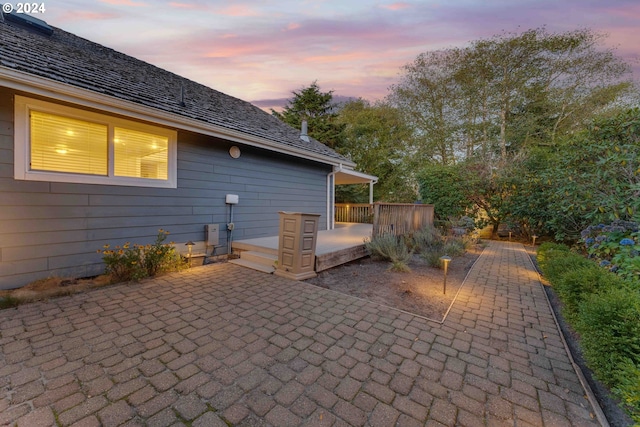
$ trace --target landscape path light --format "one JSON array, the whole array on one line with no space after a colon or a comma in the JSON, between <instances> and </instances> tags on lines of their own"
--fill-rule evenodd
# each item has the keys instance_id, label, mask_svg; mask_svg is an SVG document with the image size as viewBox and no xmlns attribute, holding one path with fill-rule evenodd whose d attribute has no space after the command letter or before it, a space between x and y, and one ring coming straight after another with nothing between
<instances>
[{"instance_id":1,"label":"landscape path light","mask_svg":"<svg viewBox=\"0 0 640 427\"><path fill-rule=\"evenodd\" d=\"M446 294L446 283L447 277L448 265L452 258L446 255L440 257L440 259L443 264L444 272L443 290L443 294Z\"/></svg>"},{"instance_id":2,"label":"landscape path light","mask_svg":"<svg viewBox=\"0 0 640 427\"><path fill-rule=\"evenodd\" d=\"M536 235L532 235L532 246L535 246L535 242L537 237L539 236Z\"/></svg>"},{"instance_id":3,"label":"landscape path light","mask_svg":"<svg viewBox=\"0 0 640 427\"><path fill-rule=\"evenodd\" d=\"M192 264L192 248L195 244L191 241L189 241L184 245L188 246L188 252L189 268L191 268Z\"/></svg>"}]
</instances>

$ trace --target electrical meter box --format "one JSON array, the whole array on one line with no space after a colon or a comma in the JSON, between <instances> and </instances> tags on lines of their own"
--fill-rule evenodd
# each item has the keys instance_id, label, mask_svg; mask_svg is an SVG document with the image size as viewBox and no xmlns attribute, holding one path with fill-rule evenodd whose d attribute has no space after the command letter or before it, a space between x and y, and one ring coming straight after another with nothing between
<instances>
[{"instance_id":1,"label":"electrical meter box","mask_svg":"<svg viewBox=\"0 0 640 427\"><path fill-rule=\"evenodd\" d=\"M210 225L205 225L205 229L206 245L209 246L218 246L219 242L219 224L208 224Z\"/></svg>"}]
</instances>

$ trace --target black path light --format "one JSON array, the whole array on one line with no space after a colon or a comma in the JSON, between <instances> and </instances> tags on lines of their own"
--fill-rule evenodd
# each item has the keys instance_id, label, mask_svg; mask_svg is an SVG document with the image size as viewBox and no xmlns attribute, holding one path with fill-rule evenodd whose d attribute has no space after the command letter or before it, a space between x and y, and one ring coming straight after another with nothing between
<instances>
[{"instance_id":1,"label":"black path light","mask_svg":"<svg viewBox=\"0 0 640 427\"><path fill-rule=\"evenodd\" d=\"M444 272L443 292L443 294L446 294L446 283L447 277L448 265L452 258L446 255L440 257L440 259L443 264Z\"/></svg>"}]
</instances>

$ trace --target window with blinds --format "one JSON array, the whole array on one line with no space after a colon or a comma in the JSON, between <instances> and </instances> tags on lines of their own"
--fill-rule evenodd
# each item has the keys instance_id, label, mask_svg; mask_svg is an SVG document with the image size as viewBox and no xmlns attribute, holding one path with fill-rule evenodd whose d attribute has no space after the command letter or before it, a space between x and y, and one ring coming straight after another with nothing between
<instances>
[{"instance_id":1,"label":"window with blinds","mask_svg":"<svg viewBox=\"0 0 640 427\"><path fill-rule=\"evenodd\" d=\"M168 129L34 99L16 96L15 108L16 120L15 179L159 187L175 188L177 172L176 147L176 132Z\"/></svg>"},{"instance_id":2,"label":"window with blinds","mask_svg":"<svg viewBox=\"0 0 640 427\"><path fill-rule=\"evenodd\" d=\"M32 170L78 173L107 176L108 172L108 126L37 111L31 111L30 116L31 144L31 160L30 165Z\"/></svg>"},{"instance_id":3,"label":"window with blinds","mask_svg":"<svg viewBox=\"0 0 640 427\"><path fill-rule=\"evenodd\" d=\"M115 127L114 132L114 144L115 176L122 176L155 179L167 179L167 168L168 138L143 132Z\"/></svg>"}]
</instances>

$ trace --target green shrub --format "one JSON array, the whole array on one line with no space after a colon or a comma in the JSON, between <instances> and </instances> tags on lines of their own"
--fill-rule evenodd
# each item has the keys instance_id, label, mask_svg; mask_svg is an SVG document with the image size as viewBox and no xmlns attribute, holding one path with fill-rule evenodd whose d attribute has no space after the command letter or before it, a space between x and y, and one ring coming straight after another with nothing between
<instances>
[{"instance_id":1,"label":"green shrub","mask_svg":"<svg viewBox=\"0 0 640 427\"><path fill-rule=\"evenodd\" d=\"M442 248L435 248L427 252L422 252L421 256L427 263L429 267L442 269L443 267L440 257L444 256L445 254Z\"/></svg>"},{"instance_id":2,"label":"green shrub","mask_svg":"<svg viewBox=\"0 0 640 427\"><path fill-rule=\"evenodd\" d=\"M464 238L448 238L445 243L443 247L443 251L446 255L453 256L459 256L463 255L466 251L466 246Z\"/></svg>"},{"instance_id":3,"label":"green shrub","mask_svg":"<svg viewBox=\"0 0 640 427\"><path fill-rule=\"evenodd\" d=\"M429 251L431 249L441 247L443 244L443 239L440 231L433 226L428 226L413 233L408 240L415 251L421 253Z\"/></svg>"},{"instance_id":4,"label":"green shrub","mask_svg":"<svg viewBox=\"0 0 640 427\"><path fill-rule=\"evenodd\" d=\"M557 243L550 242L546 242L541 244L537 251L536 260L541 269L544 271L544 268L547 262L555 257L562 256L565 254L570 252L570 248L566 245Z\"/></svg>"},{"instance_id":5,"label":"green shrub","mask_svg":"<svg viewBox=\"0 0 640 427\"><path fill-rule=\"evenodd\" d=\"M111 249L109 244L104 245L101 252L103 255L103 261L105 264L105 273L111 276L111 281L115 283L117 282L136 281L146 277L146 271L142 263L142 253L140 247L136 245L131 246L128 241L121 247L115 245L115 249Z\"/></svg>"},{"instance_id":6,"label":"green shrub","mask_svg":"<svg viewBox=\"0 0 640 427\"><path fill-rule=\"evenodd\" d=\"M554 285L555 285L560 277L567 272L576 270L594 265L592 262L580 255L570 252L563 252L547 251L546 254L547 258L541 267L543 273L548 280ZM552 253L554 254L550 257L549 257Z\"/></svg>"},{"instance_id":7,"label":"green shrub","mask_svg":"<svg viewBox=\"0 0 640 427\"><path fill-rule=\"evenodd\" d=\"M397 272L410 272L411 268L407 265L407 261L399 260L392 260L391 263L391 267L390 265L389 270Z\"/></svg>"},{"instance_id":8,"label":"green shrub","mask_svg":"<svg viewBox=\"0 0 640 427\"><path fill-rule=\"evenodd\" d=\"M617 383L613 391L615 395L619 398L625 408L636 422L640 425L640 365L634 364L631 360L627 359L618 365Z\"/></svg>"},{"instance_id":9,"label":"green shrub","mask_svg":"<svg viewBox=\"0 0 640 427\"><path fill-rule=\"evenodd\" d=\"M577 314L580 303L591 294L615 288L620 288L624 286L624 281L619 277L591 263L592 264L572 270L568 270L558 277L552 284L563 303L563 312L569 320L573 320Z\"/></svg>"},{"instance_id":10,"label":"green shrub","mask_svg":"<svg viewBox=\"0 0 640 427\"><path fill-rule=\"evenodd\" d=\"M17 306L21 304L21 300L17 298L10 295L6 295L8 296L0 297L0 309L12 308Z\"/></svg>"},{"instance_id":11,"label":"green shrub","mask_svg":"<svg viewBox=\"0 0 640 427\"><path fill-rule=\"evenodd\" d=\"M153 244L143 245L132 245L128 242L121 247L117 246L112 250L108 244L103 246L103 250L97 252L103 253L103 260L106 266L104 271L111 276L113 282L137 281L150 276L154 276L162 272L177 271L187 266L181 256L177 253L172 243L166 244L164 242L169 233L161 229L158 233L156 240Z\"/></svg>"},{"instance_id":12,"label":"green shrub","mask_svg":"<svg viewBox=\"0 0 640 427\"><path fill-rule=\"evenodd\" d=\"M617 370L627 359L636 365L640 365L640 292L626 288L614 288L595 294L591 294L579 305L578 314L578 319L575 325L576 329L581 336L581 344L585 358L596 376L607 385L615 386L617 378Z\"/></svg>"},{"instance_id":13,"label":"green shrub","mask_svg":"<svg viewBox=\"0 0 640 427\"><path fill-rule=\"evenodd\" d=\"M405 242L405 237L399 237L389 234L382 234L384 235L377 236L365 243L365 245L372 257L392 262L392 268L396 271L407 271L408 267L407 263L409 262L413 255L413 251L410 250Z\"/></svg>"}]
</instances>

